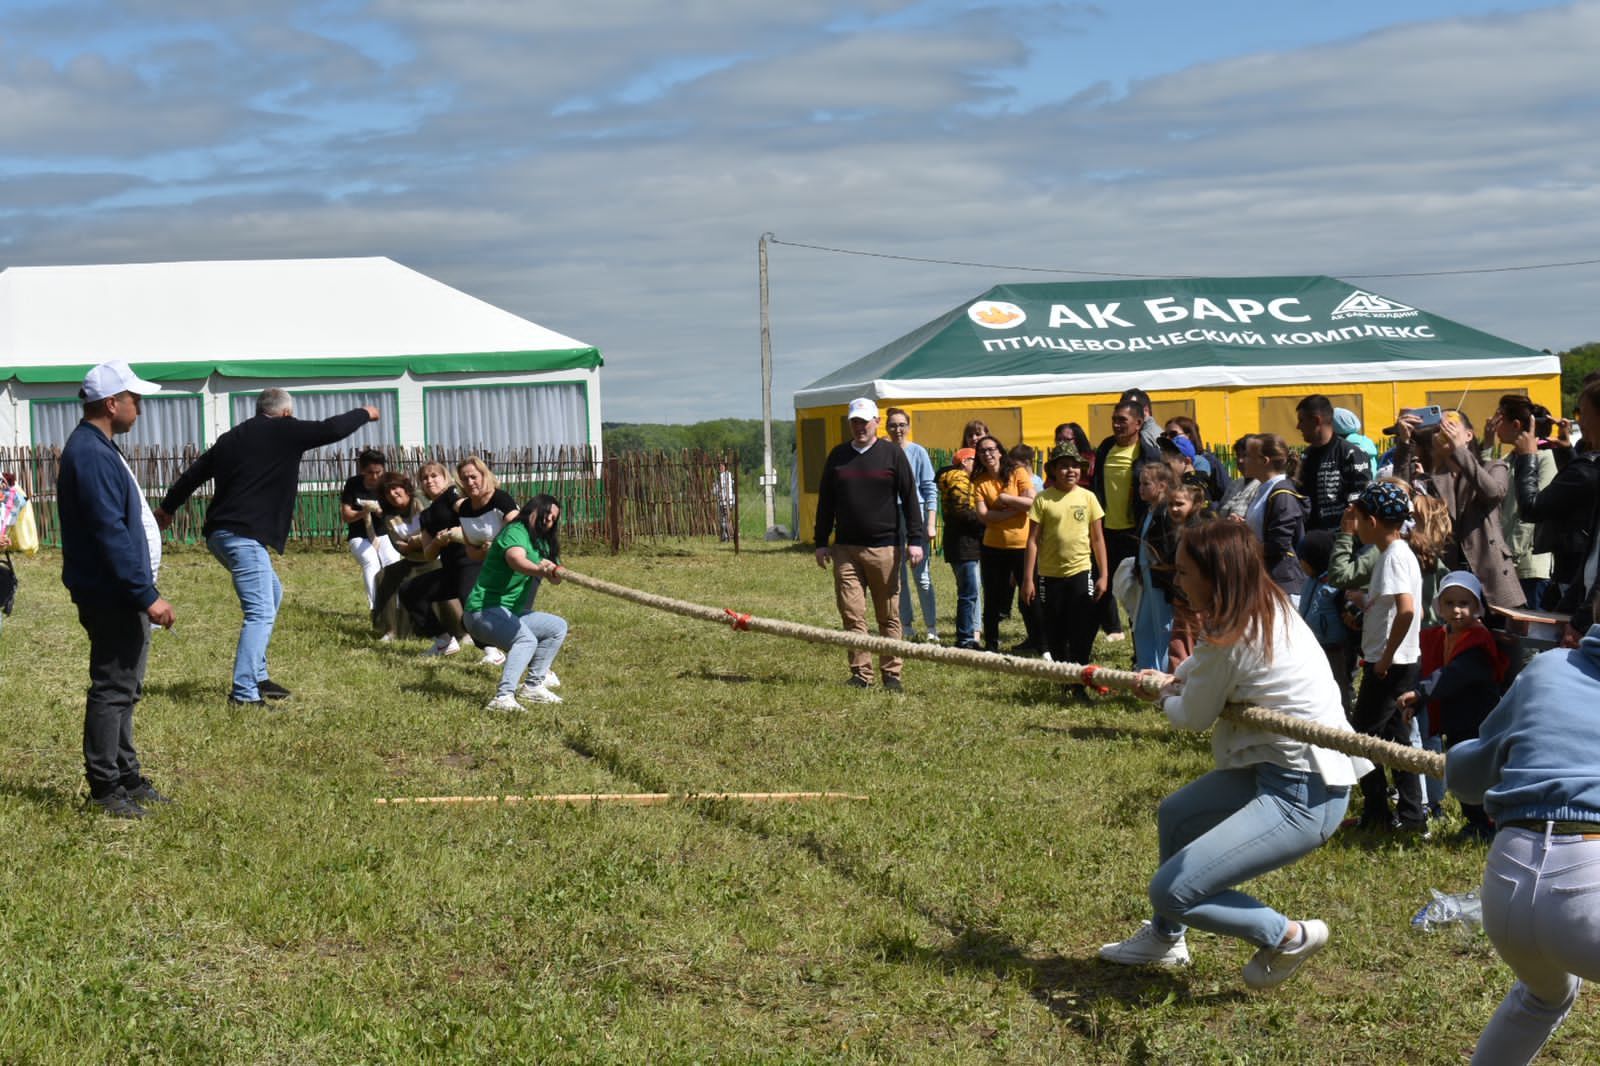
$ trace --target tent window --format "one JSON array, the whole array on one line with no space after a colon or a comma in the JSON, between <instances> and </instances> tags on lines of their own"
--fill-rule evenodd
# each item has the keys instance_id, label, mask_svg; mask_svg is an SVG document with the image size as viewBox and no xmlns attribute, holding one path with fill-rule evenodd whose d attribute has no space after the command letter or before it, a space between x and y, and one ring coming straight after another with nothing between
<instances>
[{"instance_id":1,"label":"tent window","mask_svg":"<svg viewBox=\"0 0 1600 1066\"><path fill-rule=\"evenodd\" d=\"M1088 413L1089 422L1083 427L1093 445L1111 433L1111 418L1117 403L1089 404ZM1195 417L1195 404L1192 399L1170 400L1158 400L1151 398L1152 416L1158 424L1164 426L1167 421L1178 416ZM1201 434L1206 436L1206 426L1200 425ZM1211 443L1207 436L1207 444Z\"/></svg>"},{"instance_id":2,"label":"tent window","mask_svg":"<svg viewBox=\"0 0 1600 1066\"><path fill-rule=\"evenodd\" d=\"M962 431L968 422L975 419L983 421L998 439L1010 446L1022 441L1022 421L1020 407L978 407L953 409L921 409L909 408L912 424L911 439L933 452L938 449L951 454L961 446ZM880 402L880 410L886 411L893 401Z\"/></svg>"},{"instance_id":3,"label":"tent window","mask_svg":"<svg viewBox=\"0 0 1600 1066\"><path fill-rule=\"evenodd\" d=\"M368 423L350 437L308 453L323 457L344 456L365 448L391 449L399 442L397 393L392 390L376 390L306 391L290 390L294 405L294 417L305 421L320 421L362 406L373 406L379 410L380 420L376 423ZM232 422L237 426L255 415L259 393L233 393L230 398Z\"/></svg>"},{"instance_id":4,"label":"tent window","mask_svg":"<svg viewBox=\"0 0 1600 1066\"><path fill-rule=\"evenodd\" d=\"M201 398L196 395L178 396L150 396L142 398L139 417L130 431L117 437L118 447L154 447L177 449L187 445L199 445L203 440L202 409ZM30 402L32 442L35 447L62 446L82 417L82 403L77 400L63 401L35 400Z\"/></svg>"},{"instance_id":5,"label":"tent window","mask_svg":"<svg viewBox=\"0 0 1600 1066\"><path fill-rule=\"evenodd\" d=\"M1280 434L1294 447L1301 446L1302 440L1297 429L1297 418L1296 407L1310 392L1288 396L1264 397L1259 398L1259 432ZM1374 437L1365 420L1363 396L1357 393L1340 394L1325 393L1332 405L1350 410L1362 421L1364 435Z\"/></svg>"},{"instance_id":6,"label":"tent window","mask_svg":"<svg viewBox=\"0 0 1600 1066\"><path fill-rule=\"evenodd\" d=\"M589 445L587 395L584 383L568 383L423 389L427 443L452 451L530 449L537 453L570 447L582 448Z\"/></svg>"},{"instance_id":7,"label":"tent window","mask_svg":"<svg viewBox=\"0 0 1600 1066\"><path fill-rule=\"evenodd\" d=\"M1520 395L1525 397L1529 394L1524 386L1500 389L1438 390L1427 391L1427 403L1446 409L1458 409L1465 413L1477 433L1481 436L1483 427L1498 408L1500 399L1504 395Z\"/></svg>"},{"instance_id":8,"label":"tent window","mask_svg":"<svg viewBox=\"0 0 1600 1066\"><path fill-rule=\"evenodd\" d=\"M814 494L820 490L820 475L829 450L826 435L824 420L819 418L800 419L798 437L801 466L804 471L804 492Z\"/></svg>"}]
</instances>

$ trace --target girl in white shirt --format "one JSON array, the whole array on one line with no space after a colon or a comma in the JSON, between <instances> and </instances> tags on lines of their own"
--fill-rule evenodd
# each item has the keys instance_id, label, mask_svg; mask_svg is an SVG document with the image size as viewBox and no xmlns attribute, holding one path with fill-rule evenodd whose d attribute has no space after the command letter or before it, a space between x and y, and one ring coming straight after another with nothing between
<instances>
[{"instance_id":1,"label":"girl in white shirt","mask_svg":"<svg viewBox=\"0 0 1600 1066\"><path fill-rule=\"evenodd\" d=\"M1129 939L1101 947L1100 958L1129 965L1183 966L1190 960L1184 934L1188 925L1251 942L1259 948L1244 967L1245 984L1260 989L1277 986L1328 942L1328 926L1317 919L1294 921L1234 887L1299 859L1324 843L1341 824L1359 767L1344 754L1218 719L1227 701L1260 706L1348 732L1337 687L1314 635L1264 568L1260 543L1243 523L1214 521L1187 529L1177 555L1177 582L1201 618L1201 642L1156 698L1175 727L1193 732L1211 728L1215 769L1164 799L1158 811L1160 865L1149 887L1154 917Z\"/></svg>"}]
</instances>

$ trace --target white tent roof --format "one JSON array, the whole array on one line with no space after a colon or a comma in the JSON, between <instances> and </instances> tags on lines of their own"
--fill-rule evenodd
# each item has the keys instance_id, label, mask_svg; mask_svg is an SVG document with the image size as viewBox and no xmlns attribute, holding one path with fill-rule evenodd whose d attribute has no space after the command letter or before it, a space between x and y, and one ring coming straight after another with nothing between
<instances>
[{"instance_id":1,"label":"white tent roof","mask_svg":"<svg viewBox=\"0 0 1600 1066\"><path fill-rule=\"evenodd\" d=\"M384 257L360 258L194 262L9 268L0 273L0 366L68 366L121 358L133 363L266 359L311 359L588 349L592 346L518 317Z\"/></svg>"}]
</instances>

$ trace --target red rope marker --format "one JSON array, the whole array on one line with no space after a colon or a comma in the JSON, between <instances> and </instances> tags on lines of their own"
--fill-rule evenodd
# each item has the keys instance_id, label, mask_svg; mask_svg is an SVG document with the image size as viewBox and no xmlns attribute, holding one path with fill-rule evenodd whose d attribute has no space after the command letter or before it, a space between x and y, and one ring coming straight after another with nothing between
<instances>
[{"instance_id":1,"label":"red rope marker","mask_svg":"<svg viewBox=\"0 0 1600 1066\"><path fill-rule=\"evenodd\" d=\"M752 618L751 614L742 614L728 608L724 608L724 612L728 617L729 623L733 629L748 632Z\"/></svg>"},{"instance_id":2,"label":"red rope marker","mask_svg":"<svg viewBox=\"0 0 1600 1066\"><path fill-rule=\"evenodd\" d=\"M1096 665L1090 664L1082 667L1081 672L1081 679L1085 686L1093 689L1098 696L1105 696L1110 694L1111 688L1095 684L1093 680L1095 674L1101 668Z\"/></svg>"}]
</instances>

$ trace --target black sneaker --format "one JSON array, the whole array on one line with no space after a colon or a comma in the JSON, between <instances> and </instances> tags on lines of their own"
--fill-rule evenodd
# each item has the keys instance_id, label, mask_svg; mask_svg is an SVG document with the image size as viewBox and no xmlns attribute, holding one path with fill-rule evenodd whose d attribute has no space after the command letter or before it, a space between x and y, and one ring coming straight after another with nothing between
<instances>
[{"instance_id":1,"label":"black sneaker","mask_svg":"<svg viewBox=\"0 0 1600 1066\"><path fill-rule=\"evenodd\" d=\"M229 694L227 703L230 709L261 709L265 707L266 701L262 699L248 700L241 700Z\"/></svg>"},{"instance_id":2,"label":"black sneaker","mask_svg":"<svg viewBox=\"0 0 1600 1066\"><path fill-rule=\"evenodd\" d=\"M885 677L882 682L883 688L887 691L895 693L900 693L904 691L901 679L897 677Z\"/></svg>"},{"instance_id":3,"label":"black sneaker","mask_svg":"<svg viewBox=\"0 0 1600 1066\"><path fill-rule=\"evenodd\" d=\"M140 777L135 785L124 784L123 789L128 798L137 804L147 807L157 804L171 804L176 801L160 793L147 778Z\"/></svg>"},{"instance_id":4,"label":"black sneaker","mask_svg":"<svg viewBox=\"0 0 1600 1066\"><path fill-rule=\"evenodd\" d=\"M89 808L98 808L110 817L125 820L136 820L145 817L148 812L130 799L126 791L119 786L116 790L101 796L90 796L87 804Z\"/></svg>"},{"instance_id":5,"label":"black sneaker","mask_svg":"<svg viewBox=\"0 0 1600 1066\"><path fill-rule=\"evenodd\" d=\"M284 700L290 698L291 694L288 689L269 679L258 682L258 692L262 699L272 701Z\"/></svg>"},{"instance_id":6,"label":"black sneaker","mask_svg":"<svg viewBox=\"0 0 1600 1066\"><path fill-rule=\"evenodd\" d=\"M870 683L860 676L852 675L846 682L847 687L862 689L870 688Z\"/></svg>"},{"instance_id":7,"label":"black sneaker","mask_svg":"<svg viewBox=\"0 0 1600 1066\"><path fill-rule=\"evenodd\" d=\"M1008 655L1017 656L1036 656L1042 653L1044 649L1037 645L1025 641L1011 647L1007 652Z\"/></svg>"}]
</instances>

